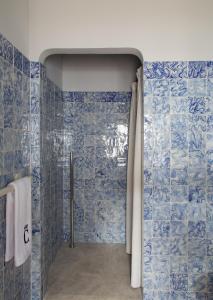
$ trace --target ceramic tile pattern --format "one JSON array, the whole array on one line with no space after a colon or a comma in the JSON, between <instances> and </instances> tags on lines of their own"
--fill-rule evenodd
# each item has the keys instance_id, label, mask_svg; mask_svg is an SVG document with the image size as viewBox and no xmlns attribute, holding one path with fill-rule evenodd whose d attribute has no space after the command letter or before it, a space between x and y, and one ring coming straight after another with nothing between
<instances>
[{"instance_id":1,"label":"ceramic tile pattern","mask_svg":"<svg viewBox=\"0 0 213 300\"><path fill-rule=\"evenodd\" d=\"M69 215L69 199L70 195L69 176L69 153L73 150L74 160L74 197L75 203L74 207L75 211L74 219L75 233L75 241L80 242L113 243L125 243L125 212L126 190L126 175L128 140L128 124L131 93L127 92L73 92L65 91L64 96L64 189L64 236L65 240L69 239L70 234Z\"/></svg>"},{"instance_id":2,"label":"ceramic tile pattern","mask_svg":"<svg viewBox=\"0 0 213 300\"><path fill-rule=\"evenodd\" d=\"M30 79L28 70L29 62L7 39L0 34L0 188L2 188L15 179L17 179L30 174L30 129L29 125L30 119L30 112L29 93ZM31 284L30 280L31 268L31 259L29 258L23 266L15 268L13 259L4 265L5 245L5 223L6 197L0 198L0 298L5 300L16 299L31 300Z\"/></svg>"},{"instance_id":3,"label":"ceramic tile pattern","mask_svg":"<svg viewBox=\"0 0 213 300\"><path fill-rule=\"evenodd\" d=\"M32 299L41 299L45 293L47 288L48 270L55 257L57 251L61 244L63 235L62 231L63 219L63 149L63 105L62 90L46 77L46 70L44 66L36 62L31 62L31 132L32 136L31 147L31 157L33 180L32 188L33 220L33 245L32 268Z\"/></svg>"},{"instance_id":4,"label":"ceramic tile pattern","mask_svg":"<svg viewBox=\"0 0 213 300\"><path fill-rule=\"evenodd\" d=\"M213 84L212 62L146 62L144 66L144 109L145 113L144 120L145 128L144 143L144 176L145 180L144 197L144 292L144 300L207 299L213 299L213 270L212 266L213 254L212 228L213 210L213 178L212 174L213 158L212 128L213 112Z\"/></svg>"}]
</instances>

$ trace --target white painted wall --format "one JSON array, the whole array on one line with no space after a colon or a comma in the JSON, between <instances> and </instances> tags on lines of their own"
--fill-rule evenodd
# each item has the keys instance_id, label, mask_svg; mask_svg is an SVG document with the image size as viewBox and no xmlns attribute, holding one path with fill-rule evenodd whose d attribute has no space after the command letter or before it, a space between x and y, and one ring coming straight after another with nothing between
<instances>
[{"instance_id":1,"label":"white painted wall","mask_svg":"<svg viewBox=\"0 0 213 300\"><path fill-rule=\"evenodd\" d=\"M138 58L132 55L63 55L63 90L82 91L130 91L132 82L136 79L136 69L140 66L140 62Z\"/></svg>"},{"instance_id":2,"label":"white painted wall","mask_svg":"<svg viewBox=\"0 0 213 300\"><path fill-rule=\"evenodd\" d=\"M51 55L46 59L44 63L46 67L47 73L47 77L55 83L58 87L62 88L62 56L60 55Z\"/></svg>"},{"instance_id":3,"label":"white painted wall","mask_svg":"<svg viewBox=\"0 0 213 300\"><path fill-rule=\"evenodd\" d=\"M180 0L176 1L166 0L107 0L103 1L97 0L92 0L88 1L82 0L30 0L30 57L34 60L38 60L41 54L48 49L56 49L59 53L61 49L84 48L135 48L141 51L145 60L188 60L213 59L213 37L212 33L213 23L213 0Z\"/></svg>"},{"instance_id":4,"label":"white painted wall","mask_svg":"<svg viewBox=\"0 0 213 300\"><path fill-rule=\"evenodd\" d=\"M15 46L25 55L28 57L29 55L29 0L0 0L0 32Z\"/></svg>"}]
</instances>

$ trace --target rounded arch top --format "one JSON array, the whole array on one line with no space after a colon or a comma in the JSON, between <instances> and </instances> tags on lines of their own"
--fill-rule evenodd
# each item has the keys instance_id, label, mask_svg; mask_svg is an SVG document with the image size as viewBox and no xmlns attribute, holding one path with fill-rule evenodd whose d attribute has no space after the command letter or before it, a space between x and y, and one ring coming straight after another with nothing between
<instances>
[{"instance_id":1,"label":"rounded arch top","mask_svg":"<svg viewBox=\"0 0 213 300\"><path fill-rule=\"evenodd\" d=\"M64 49L57 48L53 49L48 49L42 52L40 56L39 60L41 63L45 63L44 62L48 56L59 54L57 55L74 54L80 54L84 55L87 54L106 55L106 54L110 55L110 54L114 55L118 54L119 55L124 54L133 55L137 57L141 62L142 65L143 63L143 56L141 52L137 49L133 48L80 48Z\"/></svg>"}]
</instances>

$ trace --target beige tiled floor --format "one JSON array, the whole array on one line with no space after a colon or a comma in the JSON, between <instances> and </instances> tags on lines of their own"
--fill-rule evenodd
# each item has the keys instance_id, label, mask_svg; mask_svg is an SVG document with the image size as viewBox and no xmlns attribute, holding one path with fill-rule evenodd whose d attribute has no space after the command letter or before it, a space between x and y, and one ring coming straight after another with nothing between
<instances>
[{"instance_id":1,"label":"beige tiled floor","mask_svg":"<svg viewBox=\"0 0 213 300\"><path fill-rule=\"evenodd\" d=\"M71 250L67 245L64 245L59 252L55 261L50 270L48 290L45 300L141 300L140 289L132 289L130 286L130 265L129 256L125 254L125 249L123 245L108 245L86 244L82 244Z\"/></svg>"}]
</instances>

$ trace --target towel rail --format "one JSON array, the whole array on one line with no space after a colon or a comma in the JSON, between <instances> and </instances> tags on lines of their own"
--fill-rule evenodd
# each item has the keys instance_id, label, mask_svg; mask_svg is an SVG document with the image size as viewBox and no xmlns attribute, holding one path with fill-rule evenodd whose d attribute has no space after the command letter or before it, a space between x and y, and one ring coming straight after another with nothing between
<instances>
[{"instance_id":1,"label":"towel rail","mask_svg":"<svg viewBox=\"0 0 213 300\"><path fill-rule=\"evenodd\" d=\"M2 197L6 195L11 192L14 192L14 188L12 186L8 186L0 190L0 197Z\"/></svg>"}]
</instances>

